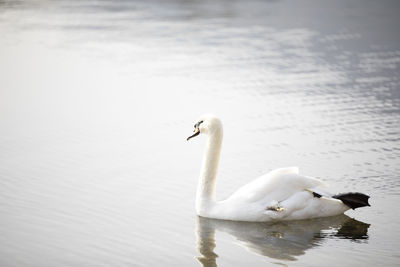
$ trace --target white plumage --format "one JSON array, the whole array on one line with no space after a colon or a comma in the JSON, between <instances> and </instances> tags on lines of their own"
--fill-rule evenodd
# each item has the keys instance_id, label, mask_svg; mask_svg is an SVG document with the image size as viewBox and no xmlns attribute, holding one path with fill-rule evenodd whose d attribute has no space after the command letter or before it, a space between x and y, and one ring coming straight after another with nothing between
<instances>
[{"instance_id":1,"label":"white plumage","mask_svg":"<svg viewBox=\"0 0 400 267\"><path fill-rule=\"evenodd\" d=\"M219 119L212 115L205 115L199 119L195 126L194 134L187 139L188 140L202 133L208 136L206 148L196 196L196 212L200 216L218 219L241 221L256 221L289 220L303 219L339 215L354 206L345 205L342 200L335 198L328 192L327 187L321 180L311 177L300 175L297 167L282 168L270 172L241 187L228 198L222 201L215 201L215 183L218 169L223 133L222 123ZM367 201L358 206L369 205ZM353 193L363 195L368 201L368 196L358 193Z\"/></svg>"}]
</instances>

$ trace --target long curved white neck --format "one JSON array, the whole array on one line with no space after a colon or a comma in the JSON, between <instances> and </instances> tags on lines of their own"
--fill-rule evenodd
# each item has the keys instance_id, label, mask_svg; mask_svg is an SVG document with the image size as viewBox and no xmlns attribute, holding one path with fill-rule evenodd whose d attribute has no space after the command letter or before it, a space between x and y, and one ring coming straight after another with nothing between
<instances>
[{"instance_id":1,"label":"long curved white neck","mask_svg":"<svg viewBox=\"0 0 400 267\"><path fill-rule=\"evenodd\" d=\"M197 189L196 200L196 210L198 215L202 216L209 212L212 207L216 203L215 198L215 186L219 163L222 142L223 136L223 131L221 126L212 132L208 134L205 152L202 165L199 182Z\"/></svg>"}]
</instances>

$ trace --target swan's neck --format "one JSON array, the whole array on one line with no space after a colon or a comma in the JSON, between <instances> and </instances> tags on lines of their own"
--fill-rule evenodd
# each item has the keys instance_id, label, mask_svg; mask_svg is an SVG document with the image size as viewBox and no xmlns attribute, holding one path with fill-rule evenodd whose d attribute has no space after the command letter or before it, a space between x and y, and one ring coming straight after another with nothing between
<instances>
[{"instance_id":1,"label":"swan's neck","mask_svg":"<svg viewBox=\"0 0 400 267\"><path fill-rule=\"evenodd\" d=\"M207 214L215 204L215 186L220 156L223 134L222 128L220 128L215 130L211 133L209 133L207 141L206 148L203 160L197 192L196 199L196 206L197 214L201 216L206 216L206 212Z\"/></svg>"}]
</instances>

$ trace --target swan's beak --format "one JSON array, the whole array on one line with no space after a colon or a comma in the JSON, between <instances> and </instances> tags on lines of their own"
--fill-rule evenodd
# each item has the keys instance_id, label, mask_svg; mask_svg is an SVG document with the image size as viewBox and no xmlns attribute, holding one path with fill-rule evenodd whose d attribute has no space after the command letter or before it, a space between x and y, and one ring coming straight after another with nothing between
<instances>
[{"instance_id":1,"label":"swan's beak","mask_svg":"<svg viewBox=\"0 0 400 267\"><path fill-rule=\"evenodd\" d=\"M200 134L200 131L198 127L195 127L194 132L194 134L188 137L187 140L188 141L192 138Z\"/></svg>"}]
</instances>

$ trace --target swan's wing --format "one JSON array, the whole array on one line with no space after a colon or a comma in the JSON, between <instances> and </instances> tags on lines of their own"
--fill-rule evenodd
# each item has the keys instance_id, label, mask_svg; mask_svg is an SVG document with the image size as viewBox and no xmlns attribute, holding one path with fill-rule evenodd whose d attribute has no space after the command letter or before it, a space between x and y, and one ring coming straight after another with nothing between
<instances>
[{"instance_id":1,"label":"swan's wing","mask_svg":"<svg viewBox=\"0 0 400 267\"><path fill-rule=\"evenodd\" d=\"M270 201L281 201L287 199L292 195L305 189L320 188L325 186L323 182L315 178L299 175L299 171L297 167L291 167L289 168L284 168L275 170L268 173L241 187L227 199L231 201L239 201L254 202L263 199L266 203Z\"/></svg>"},{"instance_id":2,"label":"swan's wing","mask_svg":"<svg viewBox=\"0 0 400 267\"><path fill-rule=\"evenodd\" d=\"M294 220L311 218L331 216L341 214L350 208L345 205L340 200L328 197L315 197L309 192L304 190L295 193L277 204L282 210L281 211L269 210L268 209L264 212L270 219L279 220Z\"/></svg>"}]
</instances>

